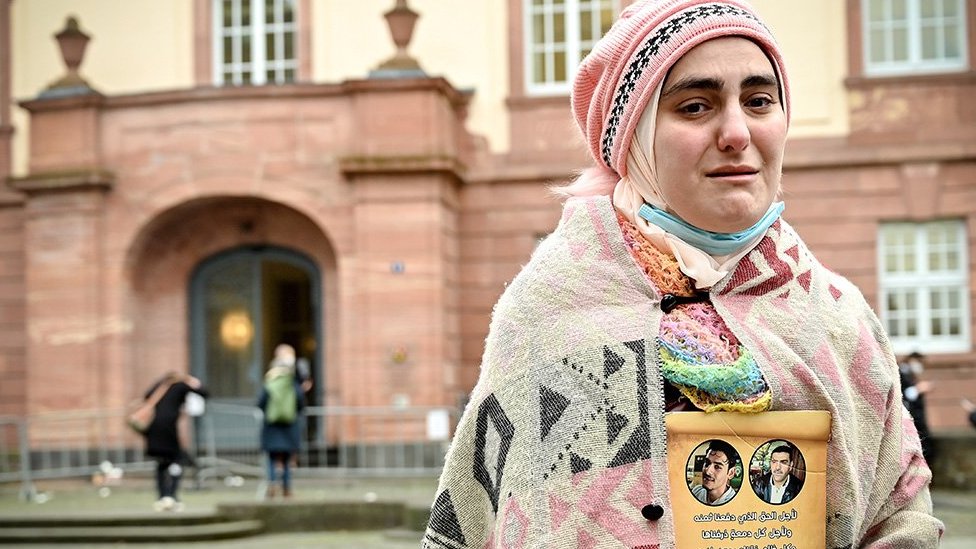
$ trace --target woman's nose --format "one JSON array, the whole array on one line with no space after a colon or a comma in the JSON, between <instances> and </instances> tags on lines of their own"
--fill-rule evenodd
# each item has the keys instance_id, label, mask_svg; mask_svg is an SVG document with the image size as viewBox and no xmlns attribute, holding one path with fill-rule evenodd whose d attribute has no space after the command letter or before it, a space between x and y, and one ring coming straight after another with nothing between
<instances>
[{"instance_id":1,"label":"woman's nose","mask_svg":"<svg viewBox=\"0 0 976 549\"><path fill-rule=\"evenodd\" d=\"M751 139L746 113L738 106L734 106L729 108L725 109L720 119L720 125L718 131L718 148L724 152L734 152L741 151L748 147Z\"/></svg>"}]
</instances>

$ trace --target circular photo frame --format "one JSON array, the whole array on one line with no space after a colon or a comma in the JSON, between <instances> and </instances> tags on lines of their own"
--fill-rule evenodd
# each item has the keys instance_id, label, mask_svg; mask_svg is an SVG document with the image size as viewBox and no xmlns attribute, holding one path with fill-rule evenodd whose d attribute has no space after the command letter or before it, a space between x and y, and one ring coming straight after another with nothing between
<instances>
[{"instance_id":1,"label":"circular photo frame","mask_svg":"<svg viewBox=\"0 0 976 549\"><path fill-rule=\"evenodd\" d=\"M749 468L749 482L756 496L764 502L774 505L782 505L793 501L801 492L805 481L806 467L804 458L798 447L790 441L779 439L773 439L759 446L751 458Z\"/></svg>"},{"instance_id":2,"label":"circular photo frame","mask_svg":"<svg viewBox=\"0 0 976 549\"><path fill-rule=\"evenodd\" d=\"M732 500L741 488L744 470L742 461L738 452L731 443L720 439L711 439L700 444L689 455L686 466L686 480L688 488L694 498L706 506L720 506Z\"/></svg>"}]
</instances>

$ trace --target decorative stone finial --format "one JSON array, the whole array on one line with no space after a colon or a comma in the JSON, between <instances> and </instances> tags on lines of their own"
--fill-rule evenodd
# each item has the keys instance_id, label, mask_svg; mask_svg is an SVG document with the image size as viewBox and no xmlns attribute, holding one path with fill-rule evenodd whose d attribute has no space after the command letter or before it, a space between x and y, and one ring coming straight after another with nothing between
<instances>
[{"instance_id":1,"label":"decorative stone finial","mask_svg":"<svg viewBox=\"0 0 976 549\"><path fill-rule=\"evenodd\" d=\"M427 74L422 70L418 62L407 53L407 47L411 41L413 30L419 14L408 7L407 0L397 0L394 8L384 14L397 50L394 56L380 64L378 68L370 72L370 78L404 78L423 77Z\"/></svg>"},{"instance_id":2,"label":"decorative stone finial","mask_svg":"<svg viewBox=\"0 0 976 549\"><path fill-rule=\"evenodd\" d=\"M77 19L74 15L66 18L65 27L54 36L58 43L67 71L65 75L51 84L41 95L41 97L63 96L93 93L94 91L80 75L79 68L83 60L86 47L91 38L81 30Z\"/></svg>"}]
</instances>

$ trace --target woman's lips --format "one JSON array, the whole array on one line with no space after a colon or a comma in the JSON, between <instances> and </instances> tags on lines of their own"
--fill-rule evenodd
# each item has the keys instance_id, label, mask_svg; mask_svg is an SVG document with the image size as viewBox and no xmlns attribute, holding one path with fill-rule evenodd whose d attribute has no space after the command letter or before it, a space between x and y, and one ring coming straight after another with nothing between
<instances>
[{"instance_id":1,"label":"woman's lips","mask_svg":"<svg viewBox=\"0 0 976 549\"><path fill-rule=\"evenodd\" d=\"M732 169L728 170L717 170L706 173L707 177L728 182L750 182L754 180L759 173L757 170L739 169Z\"/></svg>"}]
</instances>

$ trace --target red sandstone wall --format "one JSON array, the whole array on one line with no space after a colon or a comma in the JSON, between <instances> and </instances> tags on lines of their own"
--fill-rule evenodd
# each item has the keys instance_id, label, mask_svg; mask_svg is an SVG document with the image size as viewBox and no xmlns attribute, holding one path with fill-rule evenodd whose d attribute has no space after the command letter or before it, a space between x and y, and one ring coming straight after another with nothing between
<instances>
[{"instance_id":1,"label":"red sandstone wall","mask_svg":"<svg viewBox=\"0 0 976 549\"><path fill-rule=\"evenodd\" d=\"M411 405L453 405L462 346L458 340L458 218L459 158L468 146L461 124L463 98L441 80L422 81L351 82L336 86L225 90L217 102L207 90L108 98L92 97L27 103L33 114L31 175L18 183L36 214L26 225L27 291L36 298L26 324L44 327L43 339L31 340L27 353L46 367L31 371L30 386L44 387L58 378L58 390L38 392L30 398L31 410L122 406L164 371L189 369L188 287L194 267L211 255L244 244L269 244L293 249L313 259L322 276L324 372L320 372L328 405L387 406L404 394ZM104 174L97 184L86 183L80 168ZM407 266L402 273L390 274L393 261ZM407 359L390 360L402 348ZM63 173L75 173L67 185Z\"/></svg>"},{"instance_id":2,"label":"red sandstone wall","mask_svg":"<svg viewBox=\"0 0 976 549\"><path fill-rule=\"evenodd\" d=\"M463 211L460 224L460 280L463 290L460 317L460 332L463 356L459 384L469 392L477 379L492 308L506 285L529 259L539 239L553 231L558 223L561 211L560 201L548 192L546 182L538 181L480 182L466 185L462 199Z\"/></svg>"},{"instance_id":3,"label":"red sandstone wall","mask_svg":"<svg viewBox=\"0 0 976 549\"><path fill-rule=\"evenodd\" d=\"M66 291L62 311L37 307L25 326L52 327L35 321L65 313L78 320L88 343L69 338L64 330L45 331L41 343L12 331L10 337L30 345L32 405L39 410L69 402L78 407L121 404L163 370L187 368L187 284L194 265L215 252L245 243L272 243L296 249L315 259L323 278L326 399L330 404L387 405L398 394L409 394L413 405L452 405L463 399L476 380L491 309L506 284L527 261L538 239L555 228L560 208L545 186L564 181L584 160L560 144L558 154L540 142L540 152L493 158L465 169L458 161L466 152L458 97L444 87L394 83L383 89L362 82L332 87L224 90L217 99L207 90L113 98L79 107L99 110L99 117L71 113L56 124L57 110L46 111L32 135L37 153L30 163L37 177L94 162L113 174L104 195L96 187L67 188L53 195L38 191L29 200L30 218L18 220L18 209L0 210L0 222L11 224L9 250L24 249L28 291L50 300L53 291ZM786 214L825 263L860 284L870 302L876 300L875 243L878 220L971 214L976 208L976 169L964 144L955 149L863 143L856 147L839 140L826 143L791 142L785 181ZM965 368L976 362L976 354L969 353L935 360L931 375L952 386L934 401L933 425L957 425L951 400L975 388ZM64 124L74 125L76 140L43 139ZM55 380L65 383L65 394L39 390ZM18 293L16 274L10 287L0 287L0 297ZM389 268L398 260L407 268L398 275ZM16 380L17 366L5 366ZM18 315L15 304L5 314Z\"/></svg>"},{"instance_id":4,"label":"red sandstone wall","mask_svg":"<svg viewBox=\"0 0 976 549\"><path fill-rule=\"evenodd\" d=\"M831 143L791 141L784 178L785 215L824 264L855 282L873 307L877 300L877 238L879 221L960 216L970 221L970 264L976 266L976 162L952 160L952 154L964 155L965 151L942 150L951 160L940 163L929 151L876 145L851 146L844 140ZM464 295L461 318L463 349L462 386L472 387L477 378L491 310L505 286L527 260L534 245L534 237L554 229L560 211L556 200L546 192L546 184L560 179L557 170L546 169L549 163L514 165L467 186L463 197L461 270ZM929 396L930 420L934 429L966 428L966 417L960 412L959 400L964 397L976 399L976 352L931 356L927 378L936 383L936 391ZM534 179L511 174L539 173ZM976 268L971 267L971 279L976 288Z\"/></svg>"},{"instance_id":5,"label":"red sandstone wall","mask_svg":"<svg viewBox=\"0 0 976 549\"><path fill-rule=\"evenodd\" d=\"M25 324L23 229L24 213L18 201L7 205L0 204L0 415L11 415L18 416L25 413L28 390L26 379L25 341L27 336Z\"/></svg>"},{"instance_id":6,"label":"red sandstone wall","mask_svg":"<svg viewBox=\"0 0 976 549\"><path fill-rule=\"evenodd\" d=\"M23 235L24 217L22 198L2 184L12 171L11 154L11 143L14 128L10 125L11 66L10 49L10 0L0 0L0 415L21 415L25 412L27 394L25 352L24 248ZM13 432L3 432L0 436L12 436Z\"/></svg>"}]
</instances>

